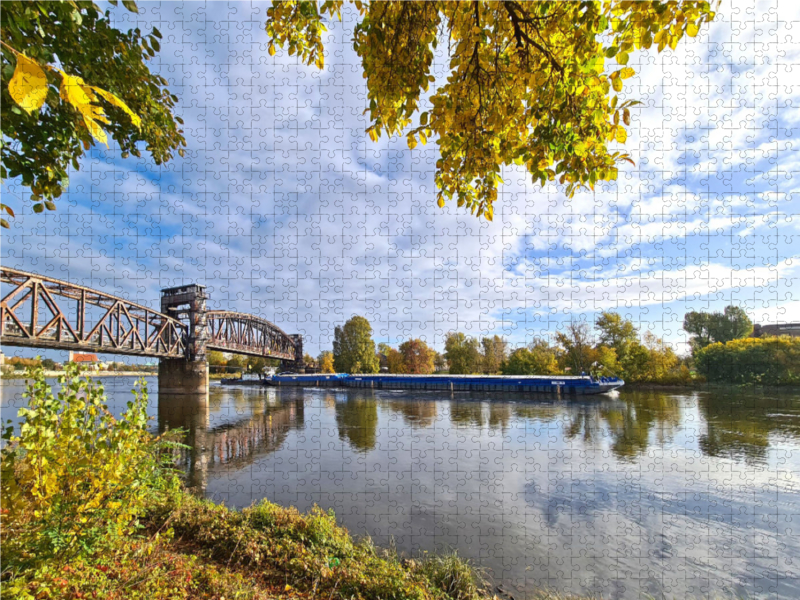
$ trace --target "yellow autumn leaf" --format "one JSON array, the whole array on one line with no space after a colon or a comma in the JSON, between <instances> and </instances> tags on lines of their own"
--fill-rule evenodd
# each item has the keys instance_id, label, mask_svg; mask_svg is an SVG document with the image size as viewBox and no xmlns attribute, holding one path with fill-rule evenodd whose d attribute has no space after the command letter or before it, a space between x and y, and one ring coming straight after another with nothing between
<instances>
[{"instance_id":1,"label":"yellow autumn leaf","mask_svg":"<svg viewBox=\"0 0 800 600\"><path fill-rule=\"evenodd\" d=\"M697 36L699 32L699 27L694 23L689 23L686 28L686 33L688 36L693 38Z\"/></svg>"},{"instance_id":2,"label":"yellow autumn leaf","mask_svg":"<svg viewBox=\"0 0 800 600\"><path fill-rule=\"evenodd\" d=\"M84 110L80 111L84 119L84 121L91 135L100 142L108 146L107 137L106 133L97 121L108 123L107 118L102 114L102 110L91 105L84 105ZM95 111L91 109L98 109Z\"/></svg>"},{"instance_id":3,"label":"yellow autumn leaf","mask_svg":"<svg viewBox=\"0 0 800 600\"><path fill-rule=\"evenodd\" d=\"M91 89L112 105L116 106L124 111L130 117L132 122L137 128L141 127L141 118L133 112L122 100L115 95L111 93L96 87L92 87Z\"/></svg>"},{"instance_id":4,"label":"yellow autumn leaf","mask_svg":"<svg viewBox=\"0 0 800 600\"><path fill-rule=\"evenodd\" d=\"M616 128L615 137L617 142L621 143L625 143L627 139L627 134L626 130L622 127L618 127Z\"/></svg>"},{"instance_id":5,"label":"yellow autumn leaf","mask_svg":"<svg viewBox=\"0 0 800 600\"><path fill-rule=\"evenodd\" d=\"M71 76L63 71L59 71L61 75L62 79L60 90L60 97L82 113L83 111L80 107L91 104L91 99L85 89L85 84L82 78L77 76Z\"/></svg>"},{"instance_id":6,"label":"yellow autumn leaf","mask_svg":"<svg viewBox=\"0 0 800 600\"><path fill-rule=\"evenodd\" d=\"M28 113L40 109L44 102L48 91L48 83L45 73L36 62L21 54L17 54L17 64L12 78L9 84L9 92L13 100L24 110Z\"/></svg>"},{"instance_id":7,"label":"yellow autumn leaf","mask_svg":"<svg viewBox=\"0 0 800 600\"><path fill-rule=\"evenodd\" d=\"M413 134L407 136L407 144L409 148L413 150L417 145L417 141Z\"/></svg>"},{"instance_id":8,"label":"yellow autumn leaf","mask_svg":"<svg viewBox=\"0 0 800 600\"><path fill-rule=\"evenodd\" d=\"M626 68L621 69L619 73L620 73L620 78L624 80L629 78L633 76L635 73L634 69L629 67L624 67Z\"/></svg>"}]
</instances>

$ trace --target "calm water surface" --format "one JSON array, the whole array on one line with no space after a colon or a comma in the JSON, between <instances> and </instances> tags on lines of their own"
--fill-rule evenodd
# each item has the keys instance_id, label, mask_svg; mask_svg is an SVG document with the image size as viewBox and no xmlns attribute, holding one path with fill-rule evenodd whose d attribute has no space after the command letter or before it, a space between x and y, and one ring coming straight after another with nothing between
<instances>
[{"instance_id":1,"label":"calm water surface","mask_svg":"<svg viewBox=\"0 0 800 600\"><path fill-rule=\"evenodd\" d=\"M493 582L518 600L540 587L612 598L673 598L748 595L767 598L800 598L800 394L745 392L631 392L576 401L527 400L497 395L246 388L213 386L207 406L177 398L158 398L156 379L149 380L154 428L183 427L193 448L183 458L189 481L208 497L239 508L264 498L308 511L314 504L334 509L341 523L356 535L370 535L378 545L393 546L407 554L454 549L486 569ZM119 411L130 397L132 378L105 379L111 405ZM3 382L2 418L11 418L23 404L21 384Z\"/></svg>"}]
</instances>

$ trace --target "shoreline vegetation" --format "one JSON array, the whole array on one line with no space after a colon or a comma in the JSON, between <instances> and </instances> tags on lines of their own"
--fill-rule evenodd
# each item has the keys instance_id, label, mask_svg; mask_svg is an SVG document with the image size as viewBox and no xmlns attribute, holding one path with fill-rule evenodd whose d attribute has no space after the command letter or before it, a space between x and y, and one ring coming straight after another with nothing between
<instances>
[{"instance_id":1,"label":"shoreline vegetation","mask_svg":"<svg viewBox=\"0 0 800 600\"><path fill-rule=\"evenodd\" d=\"M481 572L455 553L409 558L375 547L368 538L356 539L336 523L334 512L315 508L306 514L265 501L239 511L197 497L183 485L173 460L182 447L180 430L154 436L148 430L146 381L140 380L124 415L115 419L108 410L102 384L70 363L61 377L61 389L55 397L40 367L28 371L27 406L19 411L24 421L16 435L10 426L4 430L2 456L2 503L0 537L3 549L0 597L26 599L87 598L132 599L189 598L222 600L298 598L328 600L478 600L498 597ZM537 597L552 600L577 597L542 591Z\"/></svg>"}]
</instances>

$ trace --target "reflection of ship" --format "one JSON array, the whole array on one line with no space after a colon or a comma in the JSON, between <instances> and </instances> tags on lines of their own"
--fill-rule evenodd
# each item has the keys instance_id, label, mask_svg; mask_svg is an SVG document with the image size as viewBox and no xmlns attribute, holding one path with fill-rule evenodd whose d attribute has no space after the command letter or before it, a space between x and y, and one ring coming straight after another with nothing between
<instances>
[{"instance_id":1,"label":"reflection of ship","mask_svg":"<svg viewBox=\"0 0 800 600\"><path fill-rule=\"evenodd\" d=\"M304 425L304 404L302 398L296 398L283 402L276 406L259 405L256 412L237 420L211 427L208 402L201 402L190 396L166 396L159 398L158 417L159 431L180 428L186 432L183 443L190 447L181 452L179 463L187 474L187 484L201 492L205 489L208 478L217 469L223 471L229 468L240 468L251 463L256 459L280 448L291 429L301 429Z\"/></svg>"},{"instance_id":2,"label":"reflection of ship","mask_svg":"<svg viewBox=\"0 0 800 600\"><path fill-rule=\"evenodd\" d=\"M624 385L624 381L616 377L564 376L512 376L490 375L361 375L335 374L329 375L319 374L287 374L273 376L267 380L267 384L279 387L343 387L363 389L445 391L456 392L468 391L473 392L493 392L576 396L602 394L616 389Z\"/></svg>"}]
</instances>

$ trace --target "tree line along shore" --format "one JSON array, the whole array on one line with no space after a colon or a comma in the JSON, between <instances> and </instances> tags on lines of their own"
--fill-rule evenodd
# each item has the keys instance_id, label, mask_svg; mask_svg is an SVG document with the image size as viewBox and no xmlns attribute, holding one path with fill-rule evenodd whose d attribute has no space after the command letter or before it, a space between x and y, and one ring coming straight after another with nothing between
<instances>
[{"instance_id":1,"label":"tree line along shore","mask_svg":"<svg viewBox=\"0 0 800 600\"><path fill-rule=\"evenodd\" d=\"M423 338L410 339L394 347L386 343L375 343L369 320L356 315L334 330L333 348L320 353L317 359L305 354L306 372L365 374L377 373L412 374L591 375L622 378L628 385L649 386L690 386L710 383L725 384L800 385L800 338L768 335L753 337L753 324L742 309L729 305L723 312L688 312L682 326L689 337L690 355L679 356L670 345L647 330L642 333L633 322L614 312L602 312L593 325L581 321L570 323L551 340L535 339L526 346L512 349L505 339L497 335L478 338L459 332L449 332L445 339L443 352L436 352ZM211 350L208 355L211 378L216 379L247 374L263 374L268 367L279 368L280 361L250 356L229 355ZM3 378L22 377L26 368L41 365L54 377L58 365L49 359L9 357L3 366ZM144 375L157 373L157 367L111 362L101 373L106 374Z\"/></svg>"}]
</instances>

